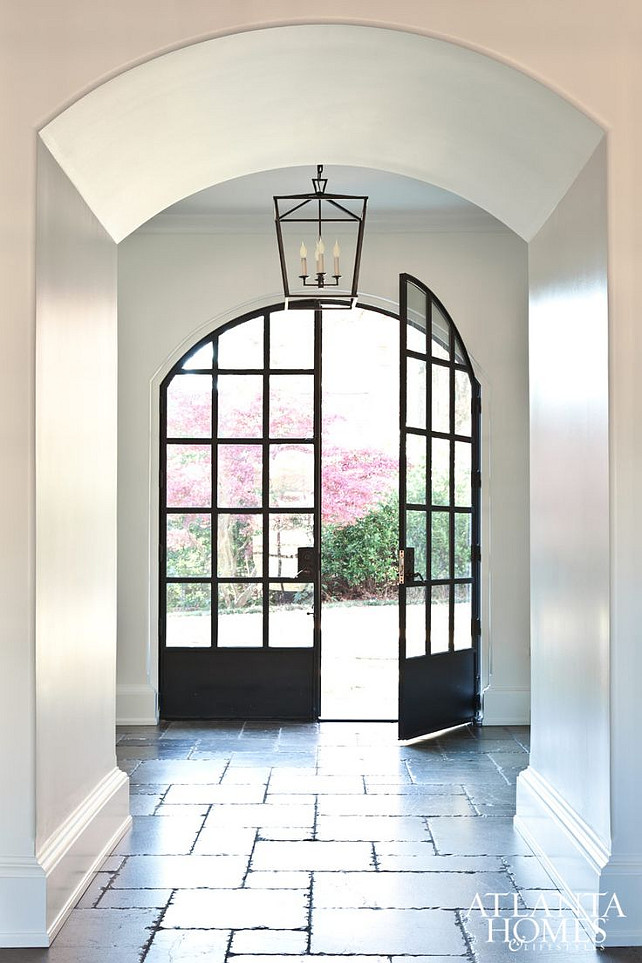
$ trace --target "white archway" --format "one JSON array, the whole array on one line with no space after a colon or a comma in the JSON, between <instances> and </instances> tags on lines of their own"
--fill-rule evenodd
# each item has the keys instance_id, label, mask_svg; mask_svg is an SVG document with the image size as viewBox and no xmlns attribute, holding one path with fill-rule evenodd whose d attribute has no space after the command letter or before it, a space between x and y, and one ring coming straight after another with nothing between
<instances>
[{"instance_id":1,"label":"white archway","mask_svg":"<svg viewBox=\"0 0 642 963\"><path fill-rule=\"evenodd\" d=\"M457 193L491 213L529 241L567 190L604 134L600 128L555 93L516 70L458 45L404 32L345 25L300 25L241 33L189 46L157 58L117 76L77 101L43 129L42 140L116 242L168 205L213 184L257 171L322 162L375 168L417 178Z\"/></svg>"}]
</instances>

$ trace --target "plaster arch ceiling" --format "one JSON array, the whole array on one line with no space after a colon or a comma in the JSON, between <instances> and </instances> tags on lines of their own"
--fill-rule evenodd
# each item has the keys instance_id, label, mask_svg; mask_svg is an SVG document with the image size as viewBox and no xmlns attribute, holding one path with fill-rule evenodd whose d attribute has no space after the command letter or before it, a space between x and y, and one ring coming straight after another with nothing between
<instances>
[{"instance_id":1,"label":"plaster arch ceiling","mask_svg":"<svg viewBox=\"0 0 642 963\"><path fill-rule=\"evenodd\" d=\"M602 129L557 94L513 68L453 43L381 28L326 24L277 27L232 35L198 43L155 58L102 84L64 111L41 131L41 138L105 228L117 243L164 208L215 184L262 171L296 166L341 165L385 171L433 184L478 205L527 240L537 232L589 158L603 134Z\"/></svg>"}]
</instances>

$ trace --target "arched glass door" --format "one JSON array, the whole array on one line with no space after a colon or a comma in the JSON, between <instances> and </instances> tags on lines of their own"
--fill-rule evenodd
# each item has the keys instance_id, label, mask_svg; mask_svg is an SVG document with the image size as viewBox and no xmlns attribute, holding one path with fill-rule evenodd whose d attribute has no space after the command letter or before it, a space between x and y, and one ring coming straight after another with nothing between
<instances>
[{"instance_id":1,"label":"arched glass door","mask_svg":"<svg viewBox=\"0 0 642 963\"><path fill-rule=\"evenodd\" d=\"M400 276L400 517L399 590L400 594L399 713L399 738L406 739L473 720L479 710L479 577L480 555L479 500L480 483L479 440L480 389L466 350L454 324L444 307L426 286L408 275Z\"/></svg>"},{"instance_id":2,"label":"arched glass door","mask_svg":"<svg viewBox=\"0 0 642 963\"><path fill-rule=\"evenodd\" d=\"M284 310L277 307L240 318L204 339L173 367L161 389L161 528L160 565L161 715L166 718L229 718L318 719L321 671L327 682L347 674L349 684L334 687L386 719L393 715L398 666L400 734L405 738L473 719L477 708L479 612L479 388L460 337L442 305L419 281L401 276L401 320L368 310L324 313L322 307ZM397 594L393 559L400 539L399 658L395 659ZM358 718L350 705L344 715L333 693L331 718ZM327 644L321 661L321 598ZM326 345L326 378L322 388L322 339ZM390 384L400 377L400 408ZM400 418L400 460L396 454L398 414ZM356 323L360 340L349 340Z\"/></svg>"},{"instance_id":3,"label":"arched glass door","mask_svg":"<svg viewBox=\"0 0 642 963\"><path fill-rule=\"evenodd\" d=\"M309 719L318 716L319 617L319 557L320 389L319 367L320 311L270 310L244 318L207 338L178 363L163 382L161 392L161 537L160 556L161 714L166 718L244 717Z\"/></svg>"}]
</instances>

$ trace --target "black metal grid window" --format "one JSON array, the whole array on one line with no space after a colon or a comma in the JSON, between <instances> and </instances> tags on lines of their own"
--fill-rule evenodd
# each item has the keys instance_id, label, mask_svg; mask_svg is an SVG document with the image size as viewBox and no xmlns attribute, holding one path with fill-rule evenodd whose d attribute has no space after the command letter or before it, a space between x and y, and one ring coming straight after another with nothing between
<instances>
[{"instance_id":1,"label":"black metal grid window","mask_svg":"<svg viewBox=\"0 0 642 963\"><path fill-rule=\"evenodd\" d=\"M160 648L242 648L315 647L320 597L318 554L320 527L319 499L320 455L320 310L284 311L279 306L238 319L201 341L169 373L161 387ZM293 640L272 629L275 613L283 606L296 607L305 618L306 630ZM249 332L252 325L255 338L248 341L245 362L241 351L229 348L235 331ZM300 466L289 488L283 460L293 458ZM299 336L301 365L290 364L283 351L289 341L289 358L296 356L296 331ZM238 636L240 621L231 617L244 613L247 629ZM180 632L173 630L170 616L179 616ZM180 405L189 415L181 424ZM209 611L209 633L203 632ZM301 556L296 548L309 549Z\"/></svg>"}]
</instances>

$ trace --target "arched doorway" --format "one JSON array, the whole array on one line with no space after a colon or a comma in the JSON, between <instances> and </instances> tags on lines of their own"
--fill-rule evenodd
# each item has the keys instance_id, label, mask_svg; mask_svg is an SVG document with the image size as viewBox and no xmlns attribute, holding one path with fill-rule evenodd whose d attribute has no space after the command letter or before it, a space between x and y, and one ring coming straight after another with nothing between
<instances>
[{"instance_id":1,"label":"arched doorway","mask_svg":"<svg viewBox=\"0 0 642 963\"><path fill-rule=\"evenodd\" d=\"M355 311L275 306L237 319L204 338L175 364L161 385L161 714L168 718L399 718L403 736L472 718L478 709L479 573L479 387L460 336L442 304L421 282L402 276L400 318L362 307Z\"/></svg>"}]
</instances>

